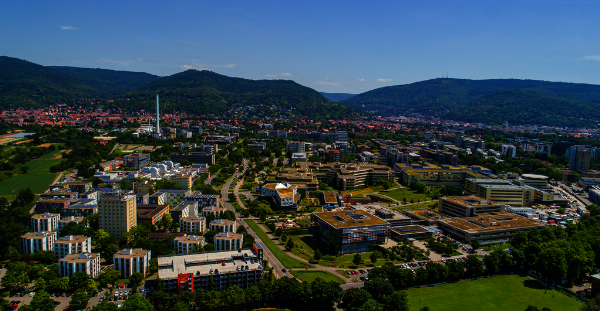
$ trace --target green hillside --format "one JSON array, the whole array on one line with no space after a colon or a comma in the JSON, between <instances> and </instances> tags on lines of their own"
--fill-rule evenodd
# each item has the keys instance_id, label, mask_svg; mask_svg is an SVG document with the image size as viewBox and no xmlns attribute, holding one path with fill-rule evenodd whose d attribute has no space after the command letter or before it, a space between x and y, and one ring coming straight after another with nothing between
<instances>
[{"instance_id":1,"label":"green hillside","mask_svg":"<svg viewBox=\"0 0 600 311\"><path fill-rule=\"evenodd\" d=\"M526 90L557 96L596 100L600 100L600 85L540 81L534 80L501 79L483 80L453 79L440 78L403 85L385 87L362 93L347 99L342 102L356 109L372 112L377 115L398 114L409 112L415 112L441 116L453 109L471 102L483 96L502 91L515 89Z\"/></svg>"},{"instance_id":2,"label":"green hillside","mask_svg":"<svg viewBox=\"0 0 600 311\"><path fill-rule=\"evenodd\" d=\"M100 93L92 87L73 77L49 68L20 59L0 55L0 109L24 107L43 107L52 104L69 103L80 97L88 98L97 96Z\"/></svg>"},{"instance_id":3,"label":"green hillside","mask_svg":"<svg viewBox=\"0 0 600 311\"><path fill-rule=\"evenodd\" d=\"M141 72L118 71L114 70L86 68L59 66L48 66L48 67L76 78L95 88L100 92L111 95L119 95L133 90L137 88L160 79L159 76Z\"/></svg>"},{"instance_id":4,"label":"green hillside","mask_svg":"<svg viewBox=\"0 0 600 311\"><path fill-rule=\"evenodd\" d=\"M469 122L478 122L490 124L502 124L505 120L512 124L530 124L564 126L596 126L600 117L600 102L591 100L568 97L559 97L531 91L521 90L508 90L494 93L481 97L467 104L453 109L443 117L447 119Z\"/></svg>"},{"instance_id":5,"label":"green hillside","mask_svg":"<svg viewBox=\"0 0 600 311\"><path fill-rule=\"evenodd\" d=\"M332 93L320 92L323 96L329 100L337 102L340 102L356 95L357 94L341 93Z\"/></svg>"},{"instance_id":6,"label":"green hillside","mask_svg":"<svg viewBox=\"0 0 600 311\"><path fill-rule=\"evenodd\" d=\"M232 108L250 105L264 105L275 106L291 114L307 115L316 118L348 118L354 111L346 105L329 101L316 91L288 80L253 80L229 77L208 71L188 70L171 76L162 78L117 98L112 105L124 108L134 108L155 109L155 95L160 94L161 103L166 111L183 111L202 115L223 113Z\"/></svg>"}]
</instances>

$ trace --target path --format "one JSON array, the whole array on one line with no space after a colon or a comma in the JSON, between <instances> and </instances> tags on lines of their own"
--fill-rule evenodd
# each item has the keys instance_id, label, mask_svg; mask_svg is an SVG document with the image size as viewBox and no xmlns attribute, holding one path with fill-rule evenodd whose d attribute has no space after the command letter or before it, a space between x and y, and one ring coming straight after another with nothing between
<instances>
[{"instance_id":1,"label":"path","mask_svg":"<svg viewBox=\"0 0 600 311\"><path fill-rule=\"evenodd\" d=\"M246 209L245 205L241 199L239 197L239 189L242 184L243 184L244 180L243 178L241 179L240 179L234 188L234 190L233 192L236 198L237 203L238 203L241 208Z\"/></svg>"}]
</instances>

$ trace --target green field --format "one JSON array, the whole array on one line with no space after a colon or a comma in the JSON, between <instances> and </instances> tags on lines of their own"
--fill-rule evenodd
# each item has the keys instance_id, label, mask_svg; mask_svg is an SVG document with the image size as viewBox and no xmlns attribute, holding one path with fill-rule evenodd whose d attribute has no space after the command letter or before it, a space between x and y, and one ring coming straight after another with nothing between
<instances>
[{"instance_id":1,"label":"green field","mask_svg":"<svg viewBox=\"0 0 600 311\"><path fill-rule=\"evenodd\" d=\"M253 220L249 219L244 219L247 223L258 236L261 240L281 263L281 264L287 268L305 268L307 265L309 268L313 268L313 266L304 263L296 259L290 257L277 247L277 246L266 234Z\"/></svg>"},{"instance_id":2,"label":"green field","mask_svg":"<svg viewBox=\"0 0 600 311\"><path fill-rule=\"evenodd\" d=\"M41 193L47 190L49 186L54 180L58 174L31 174L29 173L24 175L15 175L8 179L0 183L0 196L6 196L15 195L22 189L30 188L34 193Z\"/></svg>"},{"instance_id":3,"label":"green field","mask_svg":"<svg viewBox=\"0 0 600 311\"><path fill-rule=\"evenodd\" d=\"M338 277L328 272L324 271L311 271L294 270L290 271L290 273L300 280L305 281L310 283L310 282L314 281L317 277L322 279L326 281L334 281L338 283L342 284L346 283L343 280Z\"/></svg>"},{"instance_id":4,"label":"green field","mask_svg":"<svg viewBox=\"0 0 600 311\"><path fill-rule=\"evenodd\" d=\"M59 163L63 160L61 159L55 159L62 151L57 150L50 153L44 155L38 159L32 160L21 166L27 166L29 169L27 174L46 174L50 173L50 167ZM11 172L17 174L21 174L20 165Z\"/></svg>"},{"instance_id":5,"label":"green field","mask_svg":"<svg viewBox=\"0 0 600 311\"><path fill-rule=\"evenodd\" d=\"M393 199L403 202L403 199L406 198L407 202L410 202L412 198L416 203L418 200L423 201L431 200L431 197L429 197L424 193L418 193L407 188L397 188L392 190L386 191L385 190L379 191L379 194L384 195Z\"/></svg>"},{"instance_id":6,"label":"green field","mask_svg":"<svg viewBox=\"0 0 600 311\"><path fill-rule=\"evenodd\" d=\"M545 306L553 311L579 310L581 304L575 300L555 291L549 291L545 293L544 287L536 281L517 275L507 275L490 278L440 285L433 287L415 288L406 290L408 297L411 311L415 311L425 306L436 311L452 311L456 310L467 311L483 310L490 311L496 310L500 311L509 310L524 310L531 304L541 309Z\"/></svg>"}]
</instances>

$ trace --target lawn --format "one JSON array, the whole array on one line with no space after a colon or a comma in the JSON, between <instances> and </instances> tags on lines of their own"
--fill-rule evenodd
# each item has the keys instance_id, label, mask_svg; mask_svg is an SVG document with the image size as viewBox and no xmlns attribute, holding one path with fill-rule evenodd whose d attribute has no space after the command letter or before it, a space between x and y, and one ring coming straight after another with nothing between
<instances>
[{"instance_id":1,"label":"lawn","mask_svg":"<svg viewBox=\"0 0 600 311\"><path fill-rule=\"evenodd\" d=\"M53 173L49 174L33 174L29 173L24 175L23 174L15 175L8 179L0 183L0 196L4 196L15 195L22 189L30 188L34 193L41 193L47 190L50 184L53 182L57 175Z\"/></svg>"},{"instance_id":2,"label":"lawn","mask_svg":"<svg viewBox=\"0 0 600 311\"><path fill-rule=\"evenodd\" d=\"M575 300L555 291L549 291L545 293L544 287L536 281L517 275L507 275L490 278L446 284L433 287L415 288L407 290L411 311L415 311L425 306L435 311L454 310L468 311L483 310L489 311L498 310L524 310L531 304L541 309L546 307L554 311L571 310L578 310L581 304Z\"/></svg>"},{"instance_id":3,"label":"lawn","mask_svg":"<svg viewBox=\"0 0 600 311\"><path fill-rule=\"evenodd\" d=\"M317 278L321 278L325 281L334 281L337 283L344 284L344 281L338 277L328 272L324 271L311 271L293 270L289 272L300 280L305 281L310 283Z\"/></svg>"},{"instance_id":4,"label":"lawn","mask_svg":"<svg viewBox=\"0 0 600 311\"><path fill-rule=\"evenodd\" d=\"M266 234L253 220L249 219L244 219L247 223L258 236L260 239L269 249L280 262L287 268L305 268L307 265L309 268L313 268L313 266L304 263L296 259L290 257L277 247L277 246Z\"/></svg>"},{"instance_id":5,"label":"lawn","mask_svg":"<svg viewBox=\"0 0 600 311\"><path fill-rule=\"evenodd\" d=\"M431 200L431 197L429 197L424 193L418 193L414 191L407 188L397 188L392 190L386 191L384 190L379 192L380 195L384 195L393 199L403 202L403 199L406 198L407 202L411 202L411 198L416 203L418 200L423 201Z\"/></svg>"},{"instance_id":6,"label":"lawn","mask_svg":"<svg viewBox=\"0 0 600 311\"><path fill-rule=\"evenodd\" d=\"M59 149L50 153L44 155L38 159L32 160L21 166L27 166L29 169L27 174L46 174L50 173L50 167L59 163L63 160L61 159L55 159L61 152ZM11 171L14 174L21 174L20 166Z\"/></svg>"}]
</instances>

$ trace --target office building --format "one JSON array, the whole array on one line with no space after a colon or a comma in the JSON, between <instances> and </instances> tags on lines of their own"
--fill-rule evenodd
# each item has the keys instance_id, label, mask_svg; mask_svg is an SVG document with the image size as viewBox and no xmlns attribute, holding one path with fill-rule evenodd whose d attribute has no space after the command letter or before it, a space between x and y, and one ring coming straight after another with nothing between
<instances>
[{"instance_id":1,"label":"office building","mask_svg":"<svg viewBox=\"0 0 600 311\"><path fill-rule=\"evenodd\" d=\"M479 191L479 185L513 185L510 180L502 179L480 178L465 178L464 183L464 189L466 193L473 194L477 194Z\"/></svg>"},{"instance_id":2,"label":"office building","mask_svg":"<svg viewBox=\"0 0 600 311\"><path fill-rule=\"evenodd\" d=\"M182 236L174 238L174 252L177 254L188 254L193 253L194 249L198 246L204 246L206 242L204 236L189 235Z\"/></svg>"},{"instance_id":3,"label":"office building","mask_svg":"<svg viewBox=\"0 0 600 311\"><path fill-rule=\"evenodd\" d=\"M60 214L45 213L43 214L35 214L31 216L30 221L30 226L31 230L35 232L50 231L59 231L59 226Z\"/></svg>"},{"instance_id":4,"label":"office building","mask_svg":"<svg viewBox=\"0 0 600 311\"><path fill-rule=\"evenodd\" d=\"M422 209L410 209L402 210L402 213L412 219L414 224L421 224L427 226L431 226L435 225L442 220L449 218L446 216L444 216L433 210L424 208Z\"/></svg>"},{"instance_id":5,"label":"office building","mask_svg":"<svg viewBox=\"0 0 600 311\"><path fill-rule=\"evenodd\" d=\"M371 250L373 245L382 244L390 237L391 225L385 221L364 211L340 211L338 212L323 212L311 214L311 225L309 230L320 243L324 243L333 253L340 254L363 252Z\"/></svg>"},{"instance_id":6,"label":"office building","mask_svg":"<svg viewBox=\"0 0 600 311\"><path fill-rule=\"evenodd\" d=\"M120 194L120 192L115 192L113 193L103 193L100 197L98 205L100 229L101 228L115 238L119 239L132 227L137 225L137 211L136 196L130 195Z\"/></svg>"},{"instance_id":7,"label":"office building","mask_svg":"<svg viewBox=\"0 0 600 311\"><path fill-rule=\"evenodd\" d=\"M288 152L295 153L304 153L306 148L306 143L304 142L298 142L288 141L286 145L286 153L290 153Z\"/></svg>"},{"instance_id":8,"label":"office building","mask_svg":"<svg viewBox=\"0 0 600 311\"><path fill-rule=\"evenodd\" d=\"M54 252L57 258L57 259L61 259L67 256L67 255L91 252L92 248L91 237L88 237L80 235L72 236L74 235L70 235L59 238L55 240L54 248Z\"/></svg>"},{"instance_id":9,"label":"office building","mask_svg":"<svg viewBox=\"0 0 600 311\"><path fill-rule=\"evenodd\" d=\"M173 175L170 179L176 183L181 189L187 190L191 190L192 184L192 175L186 174L176 174L178 175Z\"/></svg>"},{"instance_id":10,"label":"office building","mask_svg":"<svg viewBox=\"0 0 600 311\"><path fill-rule=\"evenodd\" d=\"M408 226L393 227L391 230L391 237L399 241L412 239L421 240L430 238L434 235L433 231L428 230L422 226L416 225L406 225Z\"/></svg>"},{"instance_id":11,"label":"office building","mask_svg":"<svg viewBox=\"0 0 600 311\"><path fill-rule=\"evenodd\" d=\"M242 248L243 244L243 235L241 234L230 232L223 232L215 235L214 240L214 244L218 252L219 251L229 251L238 250Z\"/></svg>"},{"instance_id":12,"label":"office building","mask_svg":"<svg viewBox=\"0 0 600 311\"><path fill-rule=\"evenodd\" d=\"M123 158L124 162L124 166L128 167L132 167L138 169L142 168L146 166L151 162L150 158L150 154L135 153L133 154L124 156Z\"/></svg>"},{"instance_id":13,"label":"office building","mask_svg":"<svg viewBox=\"0 0 600 311\"><path fill-rule=\"evenodd\" d=\"M438 223L439 228L458 240L469 243L476 238L482 245L506 243L519 231L527 231L534 228L542 229L545 224L517 215L504 212L499 213L484 214L473 217L456 219L449 219L443 220Z\"/></svg>"},{"instance_id":14,"label":"office building","mask_svg":"<svg viewBox=\"0 0 600 311\"><path fill-rule=\"evenodd\" d=\"M294 207L299 203L301 195L298 191L298 185L294 185L287 183L273 183L264 185L261 190L261 197L273 197L276 203L279 207Z\"/></svg>"},{"instance_id":15,"label":"office building","mask_svg":"<svg viewBox=\"0 0 600 311\"><path fill-rule=\"evenodd\" d=\"M505 211L505 205L483 199L479 197L471 195L472 196L450 197L444 197L439 199L439 212L452 217L472 217L481 214L496 212L501 212Z\"/></svg>"},{"instance_id":16,"label":"office building","mask_svg":"<svg viewBox=\"0 0 600 311\"><path fill-rule=\"evenodd\" d=\"M261 283L263 276L262 255L257 254L254 250L244 250L239 251L217 252L166 257L158 257L158 279L164 283L165 291L169 294L180 294L187 291L216 290L222 290L234 285L244 288ZM213 284L214 288L209 288L209 284ZM262 248L258 250L262 253Z\"/></svg>"},{"instance_id":17,"label":"office building","mask_svg":"<svg viewBox=\"0 0 600 311\"><path fill-rule=\"evenodd\" d=\"M179 223L180 227L179 228L180 232L187 233L204 233L206 230L206 217L193 216L191 217L184 217L180 218Z\"/></svg>"},{"instance_id":18,"label":"office building","mask_svg":"<svg viewBox=\"0 0 600 311\"><path fill-rule=\"evenodd\" d=\"M54 198L50 199L46 198L41 198L36 202L35 211L37 213L46 213L57 209L62 210L69 208L71 204L75 199L67 198Z\"/></svg>"},{"instance_id":19,"label":"office building","mask_svg":"<svg viewBox=\"0 0 600 311\"><path fill-rule=\"evenodd\" d=\"M121 278L128 278L134 273L138 272L143 274L144 276L148 274L149 270L149 266L151 258L151 251L138 248L136 249L124 249L119 251L113 255L114 269L121 272Z\"/></svg>"},{"instance_id":20,"label":"office building","mask_svg":"<svg viewBox=\"0 0 600 311\"><path fill-rule=\"evenodd\" d=\"M45 232L30 232L22 235L21 244L21 254L32 254L39 250L48 251L53 251L55 241L57 236L56 232Z\"/></svg>"},{"instance_id":21,"label":"office building","mask_svg":"<svg viewBox=\"0 0 600 311\"><path fill-rule=\"evenodd\" d=\"M74 273L79 272L84 272L94 278L98 276L100 272L100 254L96 253L80 253L78 254L74 254L68 255L63 258L59 260L59 277L71 277Z\"/></svg>"},{"instance_id":22,"label":"office building","mask_svg":"<svg viewBox=\"0 0 600 311\"><path fill-rule=\"evenodd\" d=\"M233 232L235 233L237 229L237 224L235 220L223 219L215 219L217 220L213 220L210 224L210 231L217 231L222 230L219 232Z\"/></svg>"}]
</instances>

